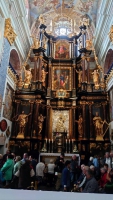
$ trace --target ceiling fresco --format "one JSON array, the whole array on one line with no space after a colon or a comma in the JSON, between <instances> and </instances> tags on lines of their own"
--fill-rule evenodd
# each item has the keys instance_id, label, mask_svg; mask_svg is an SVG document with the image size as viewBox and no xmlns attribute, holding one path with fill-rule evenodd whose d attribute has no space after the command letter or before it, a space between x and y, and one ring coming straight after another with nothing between
<instances>
[{"instance_id":1,"label":"ceiling fresco","mask_svg":"<svg viewBox=\"0 0 113 200\"><path fill-rule=\"evenodd\" d=\"M45 20L45 24L48 28L49 31L51 28L51 22L52 24L54 20L55 23L60 23L62 20L60 17L63 18L63 21L68 21L68 23L71 23L71 19L73 19L75 24L74 27L74 28L78 33L80 23L80 19L85 15L89 16L91 22L93 23L94 27L96 26L97 18L99 14L99 10L100 4L102 0L25 0L26 7L27 11L27 13L29 8L30 22L30 23L31 28L33 24L39 16L41 14L43 14ZM29 3L29 7L28 5Z\"/></svg>"}]
</instances>

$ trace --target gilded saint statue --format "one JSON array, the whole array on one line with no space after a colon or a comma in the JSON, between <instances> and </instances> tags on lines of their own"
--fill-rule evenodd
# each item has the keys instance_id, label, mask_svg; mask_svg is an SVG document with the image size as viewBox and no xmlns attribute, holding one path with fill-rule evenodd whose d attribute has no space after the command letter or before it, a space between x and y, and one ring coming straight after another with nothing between
<instances>
[{"instance_id":1,"label":"gilded saint statue","mask_svg":"<svg viewBox=\"0 0 113 200\"><path fill-rule=\"evenodd\" d=\"M78 123L78 129L79 137L81 137L82 139L83 135L83 119L81 113L79 116L79 119L74 121L77 123Z\"/></svg>"},{"instance_id":2,"label":"gilded saint statue","mask_svg":"<svg viewBox=\"0 0 113 200\"><path fill-rule=\"evenodd\" d=\"M33 47L34 49L38 49L40 46L40 40L36 38L33 36L32 35L33 43Z\"/></svg>"},{"instance_id":3,"label":"gilded saint statue","mask_svg":"<svg viewBox=\"0 0 113 200\"><path fill-rule=\"evenodd\" d=\"M19 115L17 120L14 121L17 121L19 124L19 132L17 136L17 138L24 138L25 130L26 125L28 121L28 116L32 114L30 112L28 115L24 113L24 111L22 111L22 113ZM14 119L16 117L15 115Z\"/></svg>"},{"instance_id":4,"label":"gilded saint statue","mask_svg":"<svg viewBox=\"0 0 113 200\"><path fill-rule=\"evenodd\" d=\"M82 69L81 71L80 69L75 71L78 73L78 77L79 87L81 86L82 80L82 73L83 75Z\"/></svg>"},{"instance_id":5,"label":"gilded saint statue","mask_svg":"<svg viewBox=\"0 0 113 200\"><path fill-rule=\"evenodd\" d=\"M40 14L39 18L40 24L44 24L45 22L44 18L42 14Z\"/></svg>"},{"instance_id":6,"label":"gilded saint statue","mask_svg":"<svg viewBox=\"0 0 113 200\"><path fill-rule=\"evenodd\" d=\"M25 77L24 82L24 88L28 88L31 83L32 76L31 69L30 70L29 65L26 65L26 68L24 68Z\"/></svg>"},{"instance_id":7,"label":"gilded saint statue","mask_svg":"<svg viewBox=\"0 0 113 200\"><path fill-rule=\"evenodd\" d=\"M38 118L38 135L40 135L43 127L43 122L45 118L41 113Z\"/></svg>"},{"instance_id":8,"label":"gilded saint statue","mask_svg":"<svg viewBox=\"0 0 113 200\"><path fill-rule=\"evenodd\" d=\"M95 116L93 119L93 123L95 128L96 140L100 140L98 139L103 140L103 126L105 122L106 121L102 121L101 116L100 118L98 111L97 113L96 111Z\"/></svg>"},{"instance_id":9,"label":"gilded saint statue","mask_svg":"<svg viewBox=\"0 0 113 200\"><path fill-rule=\"evenodd\" d=\"M43 72L41 74L41 78L42 84L45 88L45 83L46 75L49 73L44 71L46 70L44 68L40 71Z\"/></svg>"},{"instance_id":10,"label":"gilded saint statue","mask_svg":"<svg viewBox=\"0 0 113 200\"><path fill-rule=\"evenodd\" d=\"M20 88L22 88L24 84L24 83L22 79L22 74L20 72L19 77L19 79L17 83L17 87Z\"/></svg>"},{"instance_id":11,"label":"gilded saint statue","mask_svg":"<svg viewBox=\"0 0 113 200\"><path fill-rule=\"evenodd\" d=\"M98 70L94 70L93 74L92 72L93 76L93 80L95 87L95 89L99 89L99 74Z\"/></svg>"}]
</instances>

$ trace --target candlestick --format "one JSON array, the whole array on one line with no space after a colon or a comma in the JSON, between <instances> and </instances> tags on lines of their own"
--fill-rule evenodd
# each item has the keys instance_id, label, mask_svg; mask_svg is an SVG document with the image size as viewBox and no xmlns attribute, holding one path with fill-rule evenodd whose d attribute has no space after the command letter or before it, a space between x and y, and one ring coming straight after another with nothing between
<instances>
[{"instance_id":1,"label":"candlestick","mask_svg":"<svg viewBox=\"0 0 113 200\"><path fill-rule=\"evenodd\" d=\"M70 152L70 138L69 140L69 154Z\"/></svg>"},{"instance_id":2,"label":"candlestick","mask_svg":"<svg viewBox=\"0 0 113 200\"><path fill-rule=\"evenodd\" d=\"M50 154L50 138L49 140L48 151Z\"/></svg>"},{"instance_id":3,"label":"candlestick","mask_svg":"<svg viewBox=\"0 0 113 200\"><path fill-rule=\"evenodd\" d=\"M53 138L52 140L52 154L53 152Z\"/></svg>"},{"instance_id":4,"label":"candlestick","mask_svg":"<svg viewBox=\"0 0 113 200\"><path fill-rule=\"evenodd\" d=\"M67 138L66 140L66 154L67 152Z\"/></svg>"}]
</instances>

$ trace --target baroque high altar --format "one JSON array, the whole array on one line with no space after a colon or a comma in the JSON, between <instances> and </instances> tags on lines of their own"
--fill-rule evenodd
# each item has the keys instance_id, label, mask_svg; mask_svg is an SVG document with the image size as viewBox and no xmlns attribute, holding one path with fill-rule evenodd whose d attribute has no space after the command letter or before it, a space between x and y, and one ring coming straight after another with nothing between
<instances>
[{"instance_id":1,"label":"baroque high altar","mask_svg":"<svg viewBox=\"0 0 113 200\"><path fill-rule=\"evenodd\" d=\"M104 74L102 69L98 62L93 44L87 33L89 23L88 19L84 18L80 25L80 30L78 35L74 34L69 36L65 35L55 36L46 32L46 27L44 24L43 17L40 15L39 38L32 37L34 42L28 53L28 57L22 67L24 73L24 77L20 74L18 78L17 89L15 93L13 117L12 135L10 141L10 148L14 148L15 151L22 153L26 151L49 152L53 152L80 153L85 156L88 152L93 153L99 150L98 147L108 148L109 144L109 136L108 129L109 125L108 123L109 119L107 111L108 109L108 97L105 88Z\"/></svg>"}]
</instances>

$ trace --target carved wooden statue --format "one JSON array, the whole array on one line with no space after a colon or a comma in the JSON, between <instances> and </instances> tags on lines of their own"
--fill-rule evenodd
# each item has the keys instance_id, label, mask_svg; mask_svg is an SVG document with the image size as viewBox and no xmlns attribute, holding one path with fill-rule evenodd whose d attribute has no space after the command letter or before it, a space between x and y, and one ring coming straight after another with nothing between
<instances>
[{"instance_id":1,"label":"carved wooden statue","mask_svg":"<svg viewBox=\"0 0 113 200\"><path fill-rule=\"evenodd\" d=\"M93 123L95 127L95 130L96 138L101 138L103 141L103 129L104 121L102 121L101 117L100 117L98 112L96 112L95 117L93 119Z\"/></svg>"},{"instance_id":2,"label":"carved wooden statue","mask_svg":"<svg viewBox=\"0 0 113 200\"><path fill-rule=\"evenodd\" d=\"M98 70L94 70L93 74L92 72L93 76L93 81L95 85L95 89L98 89L99 85L99 74Z\"/></svg>"},{"instance_id":3,"label":"carved wooden statue","mask_svg":"<svg viewBox=\"0 0 113 200\"><path fill-rule=\"evenodd\" d=\"M82 80L82 74L83 74L82 70L79 69L79 72L77 69L76 71L78 74L78 78L79 86L81 86Z\"/></svg>"},{"instance_id":4,"label":"carved wooden statue","mask_svg":"<svg viewBox=\"0 0 113 200\"><path fill-rule=\"evenodd\" d=\"M41 77L42 85L45 86L45 82L46 76L48 73L47 71L46 73L44 68L43 67Z\"/></svg>"},{"instance_id":5,"label":"carved wooden statue","mask_svg":"<svg viewBox=\"0 0 113 200\"><path fill-rule=\"evenodd\" d=\"M24 68L25 77L24 82L24 87L29 87L29 86L31 83L32 76L31 69L26 69Z\"/></svg>"},{"instance_id":6,"label":"carved wooden statue","mask_svg":"<svg viewBox=\"0 0 113 200\"><path fill-rule=\"evenodd\" d=\"M45 118L41 113L38 118L38 135L40 135L43 127L43 122Z\"/></svg>"},{"instance_id":7,"label":"carved wooden statue","mask_svg":"<svg viewBox=\"0 0 113 200\"><path fill-rule=\"evenodd\" d=\"M31 113L27 115L28 114L23 113L25 112L23 110L22 113L19 115L17 120L14 121L17 121L19 124L19 132L17 136L17 138L24 138L25 128L28 121L28 116L32 114Z\"/></svg>"},{"instance_id":8,"label":"carved wooden statue","mask_svg":"<svg viewBox=\"0 0 113 200\"><path fill-rule=\"evenodd\" d=\"M79 118L79 119L74 121L77 123L78 123L78 129L79 137L83 137L83 119L81 115L80 113Z\"/></svg>"}]
</instances>

